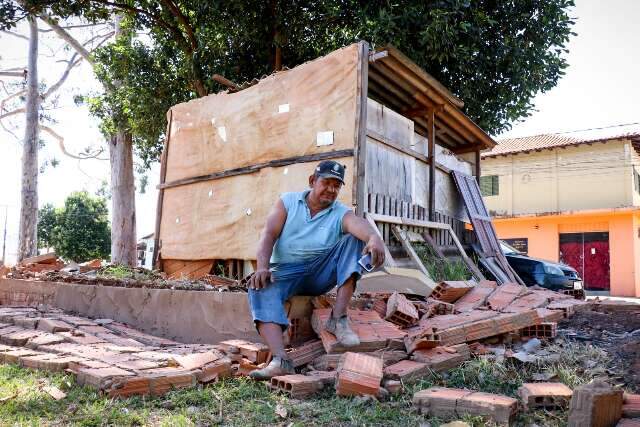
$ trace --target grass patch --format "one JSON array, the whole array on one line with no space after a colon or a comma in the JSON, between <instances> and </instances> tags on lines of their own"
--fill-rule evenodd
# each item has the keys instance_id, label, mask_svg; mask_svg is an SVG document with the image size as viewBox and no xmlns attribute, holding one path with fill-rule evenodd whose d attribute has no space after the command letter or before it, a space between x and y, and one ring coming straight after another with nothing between
<instances>
[{"instance_id":1,"label":"grass patch","mask_svg":"<svg viewBox=\"0 0 640 427\"><path fill-rule=\"evenodd\" d=\"M312 399L300 401L269 392L263 384L243 378L222 381L210 386L174 391L159 397L144 396L125 399L111 399L100 395L92 389L77 386L72 376L24 369L13 365L0 365L0 399L7 398L0 405L0 426L67 426L205 426L210 425L243 426L288 425L297 426L351 426L356 425L379 426L415 426L428 422L435 427L450 420L429 418L418 414L412 409L411 400L413 392L434 386L456 387L501 394L516 397L516 390L523 382L531 381L534 373L549 372L556 374L558 380L573 388L599 375L598 369L588 368L595 363L603 369L612 364L605 352L589 345L568 343L546 347L558 356L549 361L523 365L509 361L502 363L480 359L471 360L445 373L433 375L406 387L406 391L383 402L358 398L338 398L332 389L327 389ZM547 426L566 426L566 411L537 411L532 413L519 415L517 425L537 424ZM67 392L67 397L60 401L53 400L42 388L49 383ZM475 426L489 425L479 417L467 417L462 419ZM278 405L286 410L286 418L276 415Z\"/></svg>"},{"instance_id":2,"label":"grass patch","mask_svg":"<svg viewBox=\"0 0 640 427\"><path fill-rule=\"evenodd\" d=\"M412 243L413 247L432 278L435 282L448 281L469 280L472 276L464 262L460 260L443 260L436 255L432 248L427 245L418 243Z\"/></svg>"}]
</instances>

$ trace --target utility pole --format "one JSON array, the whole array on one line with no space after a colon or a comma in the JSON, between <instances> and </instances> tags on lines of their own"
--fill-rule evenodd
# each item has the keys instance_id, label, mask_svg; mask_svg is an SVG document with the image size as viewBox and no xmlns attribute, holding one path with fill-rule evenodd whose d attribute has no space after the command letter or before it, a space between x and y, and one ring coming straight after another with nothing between
<instances>
[{"instance_id":1,"label":"utility pole","mask_svg":"<svg viewBox=\"0 0 640 427\"><path fill-rule=\"evenodd\" d=\"M4 230L3 235L2 256L2 261L0 265L0 267L4 266L5 264L6 244L7 222L8 216L8 205L5 205L5 213Z\"/></svg>"}]
</instances>

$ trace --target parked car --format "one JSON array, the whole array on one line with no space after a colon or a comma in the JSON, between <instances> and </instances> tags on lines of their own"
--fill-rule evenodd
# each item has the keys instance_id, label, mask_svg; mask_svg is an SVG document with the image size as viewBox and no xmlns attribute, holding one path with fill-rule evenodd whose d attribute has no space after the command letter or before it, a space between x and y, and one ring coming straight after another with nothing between
<instances>
[{"instance_id":1,"label":"parked car","mask_svg":"<svg viewBox=\"0 0 640 427\"><path fill-rule=\"evenodd\" d=\"M576 270L572 267L562 263L531 257L519 251L503 241L500 241L501 248L510 265L516 272L527 286L531 286L536 285L553 290L582 289L583 283Z\"/></svg>"}]
</instances>

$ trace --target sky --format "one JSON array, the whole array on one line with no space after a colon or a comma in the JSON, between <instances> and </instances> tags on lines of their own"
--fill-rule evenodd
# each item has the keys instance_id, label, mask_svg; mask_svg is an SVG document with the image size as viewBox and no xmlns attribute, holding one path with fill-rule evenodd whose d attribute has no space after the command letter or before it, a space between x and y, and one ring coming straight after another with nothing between
<instances>
[{"instance_id":1,"label":"sky","mask_svg":"<svg viewBox=\"0 0 640 427\"><path fill-rule=\"evenodd\" d=\"M502 138L579 130L640 122L640 87L637 76L640 65L640 28L637 24L640 14L640 0L577 0L570 14L577 21L572 30L577 33L568 44L566 74L552 90L534 97L535 111L525 121L514 123L512 129L495 137ZM86 190L94 194L109 177L109 165L107 160L74 160L62 154L55 141L44 135L47 144L39 153L40 163L55 158L61 162L57 167L47 167L39 177L39 204L51 203L56 206L62 206L66 197L73 191ZM83 63L72 72L61 91L58 106L49 113L58 121L52 127L63 136L68 151L78 153L89 145L104 146L104 139L99 131L99 122L90 116L86 107L74 105L73 95L100 92L100 85L95 79L89 66ZM14 122L18 139L0 128L0 233L4 226L5 212L7 212L7 260L10 264L15 260L19 220L21 145L23 116L18 116ZM145 194L136 193L137 238L153 232L155 225L155 213L157 194L155 186L159 180L159 167L156 163L147 174L149 181ZM55 61L70 55L56 38L47 33L43 37L39 61L40 79L51 85L61 74L66 65ZM26 65L27 41L0 32L0 70ZM18 31L24 34L26 29L19 26ZM43 23L39 23L42 29L49 28ZM7 94L0 90L0 99Z\"/></svg>"}]
</instances>

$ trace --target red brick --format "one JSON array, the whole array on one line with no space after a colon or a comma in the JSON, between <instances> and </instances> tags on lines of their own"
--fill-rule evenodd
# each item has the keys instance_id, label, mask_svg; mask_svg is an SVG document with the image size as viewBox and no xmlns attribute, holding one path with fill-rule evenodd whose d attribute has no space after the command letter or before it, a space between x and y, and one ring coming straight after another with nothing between
<instances>
[{"instance_id":1,"label":"red brick","mask_svg":"<svg viewBox=\"0 0 640 427\"><path fill-rule=\"evenodd\" d=\"M487 305L493 310L499 311L505 308L517 297L526 291L526 287L513 283L506 283L498 287L487 299Z\"/></svg>"},{"instance_id":2,"label":"red brick","mask_svg":"<svg viewBox=\"0 0 640 427\"><path fill-rule=\"evenodd\" d=\"M38 322L38 329L43 331L52 333L69 331L73 329L73 326L65 322L59 320L46 318L41 318Z\"/></svg>"},{"instance_id":3,"label":"red brick","mask_svg":"<svg viewBox=\"0 0 640 427\"><path fill-rule=\"evenodd\" d=\"M418 362L424 363L432 372L442 372L454 368L470 358L470 350L467 344L461 344L450 347L437 347L432 349L416 350L412 355L412 359Z\"/></svg>"},{"instance_id":4,"label":"red brick","mask_svg":"<svg viewBox=\"0 0 640 427\"><path fill-rule=\"evenodd\" d=\"M173 389L177 389L195 386L196 381L195 372L190 371L179 368L170 368L168 367L144 371L144 376L148 377L150 381L150 393L153 395L162 395Z\"/></svg>"},{"instance_id":5,"label":"red brick","mask_svg":"<svg viewBox=\"0 0 640 427\"><path fill-rule=\"evenodd\" d=\"M1 335L0 342L8 345L20 347L25 346L27 342L31 339L38 337L43 332L32 330L23 329L10 333Z\"/></svg>"},{"instance_id":6,"label":"red brick","mask_svg":"<svg viewBox=\"0 0 640 427\"><path fill-rule=\"evenodd\" d=\"M115 367L109 367L105 368L82 368L77 371L77 380L80 385L86 385L101 389L109 388L115 379L125 377L133 377L134 375L132 372Z\"/></svg>"},{"instance_id":7,"label":"red brick","mask_svg":"<svg viewBox=\"0 0 640 427\"><path fill-rule=\"evenodd\" d=\"M304 399L320 391L323 387L322 381L320 379L298 374L279 376L270 379L269 386L272 390L285 393L296 399Z\"/></svg>"},{"instance_id":8,"label":"red brick","mask_svg":"<svg viewBox=\"0 0 640 427\"><path fill-rule=\"evenodd\" d=\"M379 391L380 385L383 375L383 366L382 359L356 353L347 352L343 356L337 369L336 386L336 390L337 394L342 396L363 395L377 395Z\"/></svg>"},{"instance_id":9,"label":"red brick","mask_svg":"<svg viewBox=\"0 0 640 427\"><path fill-rule=\"evenodd\" d=\"M186 369L192 370L193 369L200 369L205 365L213 362L223 357L222 353L211 351L207 352L201 353L196 353L188 355L180 356L174 356L173 359L178 365Z\"/></svg>"},{"instance_id":10,"label":"red brick","mask_svg":"<svg viewBox=\"0 0 640 427\"><path fill-rule=\"evenodd\" d=\"M482 280L468 292L455 302L454 307L456 312L461 313L471 311L479 307L484 305L489 296L496 288L496 283L491 281Z\"/></svg>"},{"instance_id":11,"label":"red brick","mask_svg":"<svg viewBox=\"0 0 640 427\"><path fill-rule=\"evenodd\" d=\"M557 333L557 323L553 322L542 322L539 324L526 327L520 330L520 337L531 338L535 337L538 338L552 338L556 337Z\"/></svg>"},{"instance_id":12,"label":"red brick","mask_svg":"<svg viewBox=\"0 0 640 427\"><path fill-rule=\"evenodd\" d=\"M443 418L458 418L466 415L486 417L498 424L510 424L515 416L518 402L514 399L506 396L464 390L439 387L434 387L414 393L413 404L420 413Z\"/></svg>"},{"instance_id":13,"label":"red brick","mask_svg":"<svg viewBox=\"0 0 640 427\"><path fill-rule=\"evenodd\" d=\"M26 329L36 329L38 322L39 318L37 317L18 316L13 318L13 321L14 325L22 327Z\"/></svg>"},{"instance_id":14,"label":"red brick","mask_svg":"<svg viewBox=\"0 0 640 427\"><path fill-rule=\"evenodd\" d=\"M549 296L543 291L537 291L533 290L518 297L508 305L508 306L501 310L502 312L517 313L531 310L533 309L545 307L549 302Z\"/></svg>"},{"instance_id":15,"label":"red brick","mask_svg":"<svg viewBox=\"0 0 640 427\"><path fill-rule=\"evenodd\" d=\"M287 342L291 345L298 345L317 337L311 325L311 321L310 317L297 317L295 318L289 318L289 327L287 330L287 336L288 340Z\"/></svg>"},{"instance_id":16,"label":"red brick","mask_svg":"<svg viewBox=\"0 0 640 427\"><path fill-rule=\"evenodd\" d=\"M622 418L616 425L616 427L640 427L640 418L629 419L627 418Z\"/></svg>"},{"instance_id":17,"label":"red brick","mask_svg":"<svg viewBox=\"0 0 640 427\"><path fill-rule=\"evenodd\" d=\"M64 337L66 341L82 345L89 345L93 344L104 343L105 341L93 335L75 330L68 332L58 332L58 335Z\"/></svg>"},{"instance_id":18,"label":"red brick","mask_svg":"<svg viewBox=\"0 0 640 427\"><path fill-rule=\"evenodd\" d=\"M536 310L542 322L557 322L561 321L565 317L563 312L560 310L551 310L547 308L538 308Z\"/></svg>"},{"instance_id":19,"label":"red brick","mask_svg":"<svg viewBox=\"0 0 640 427\"><path fill-rule=\"evenodd\" d=\"M19 358L24 356L28 356L32 355L41 354L41 353L31 350L24 349L20 348L20 349L13 350L1 353L0 354L0 361L7 364L19 364Z\"/></svg>"},{"instance_id":20,"label":"red brick","mask_svg":"<svg viewBox=\"0 0 640 427\"><path fill-rule=\"evenodd\" d=\"M310 371L306 373L306 377L307 376L320 380L324 386L334 385L336 380L337 372L335 371L323 371L313 370L315 371Z\"/></svg>"},{"instance_id":21,"label":"red brick","mask_svg":"<svg viewBox=\"0 0 640 427\"><path fill-rule=\"evenodd\" d=\"M331 314L331 309L317 309L313 311L312 320L312 326L322 341L327 353L338 353L347 351L370 352L384 348L399 349L403 347L402 340L406 333L402 331L395 325L380 318L376 312L365 310L348 310L349 319L351 327L358 336L361 343L357 346L347 348L338 343L334 335L325 331L325 325Z\"/></svg>"},{"instance_id":22,"label":"red brick","mask_svg":"<svg viewBox=\"0 0 640 427\"><path fill-rule=\"evenodd\" d=\"M227 340L219 343L220 348L226 351L233 347L239 349L241 354L252 362L258 364L266 362L269 355L269 348L265 344L248 342L243 340Z\"/></svg>"},{"instance_id":23,"label":"red brick","mask_svg":"<svg viewBox=\"0 0 640 427\"><path fill-rule=\"evenodd\" d=\"M622 413L624 417L629 418L640 418L640 394L633 394L625 393L623 399Z\"/></svg>"},{"instance_id":24,"label":"red brick","mask_svg":"<svg viewBox=\"0 0 640 427\"><path fill-rule=\"evenodd\" d=\"M395 291L388 300L386 304L385 320L400 326L405 327L410 326L419 320L419 315L417 310L413 304L403 295Z\"/></svg>"},{"instance_id":25,"label":"red brick","mask_svg":"<svg viewBox=\"0 0 640 427\"><path fill-rule=\"evenodd\" d=\"M126 360L121 362L114 363L116 367L127 370L135 371L159 368L165 366L160 362L156 362L140 359L134 359L130 360Z\"/></svg>"},{"instance_id":26,"label":"red brick","mask_svg":"<svg viewBox=\"0 0 640 427\"><path fill-rule=\"evenodd\" d=\"M202 367L196 374L196 378L199 382L203 383L207 383L213 381L223 378L230 377L232 373L231 362L228 358L224 357L213 362L207 364Z\"/></svg>"},{"instance_id":27,"label":"red brick","mask_svg":"<svg viewBox=\"0 0 640 427\"><path fill-rule=\"evenodd\" d=\"M297 347L287 350L287 355L291 360L294 367L306 365L325 353L325 349L321 340L314 340Z\"/></svg>"},{"instance_id":28,"label":"red brick","mask_svg":"<svg viewBox=\"0 0 640 427\"><path fill-rule=\"evenodd\" d=\"M542 382L538 383L525 383L518 389L518 393L523 403L525 409L530 410L541 408L547 410L551 410L560 409L568 407L572 394L572 390L562 383L552 382Z\"/></svg>"},{"instance_id":29,"label":"red brick","mask_svg":"<svg viewBox=\"0 0 640 427\"><path fill-rule=\"evenodd\" d=\"M411 382L423 377L429 373L429 368L426 364L410 360L404 360L389 366L384 369L384 377L393 380L399 380L405 383Z\"/></svg>"},{"instance_id":30,"label":"red brick","mask_svg":"<svg viewBox=\"0 0 640 427\"><path fill-rule=\"evenodd\" d=\"M471 281L442 281L434 289L430 297L442 301L449 303L453 303L456 301L468 292L475 286L475 282Z\"/></svg>"}]
</instances>

